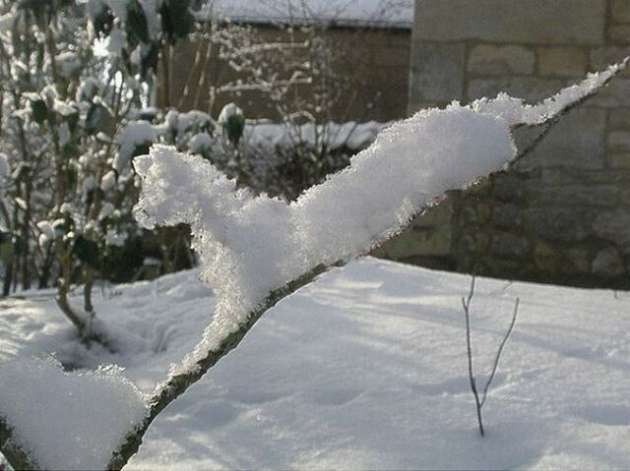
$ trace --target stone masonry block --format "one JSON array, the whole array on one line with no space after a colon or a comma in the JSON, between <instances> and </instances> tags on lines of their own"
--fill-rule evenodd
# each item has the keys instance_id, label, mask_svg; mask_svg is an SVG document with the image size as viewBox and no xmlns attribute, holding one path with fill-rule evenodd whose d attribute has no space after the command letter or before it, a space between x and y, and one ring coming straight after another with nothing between
<instances>
[{"instance_id":1,"label":"stone masonry block","mask_svg":"<svg viewBox=\"0 0 630 471\"><path fill-rule=\"evenodd\" d=\"M498 232L493 235L491 246L491 250L492 254L502 257L514 257L519 258L527 256L530 249L530 244L528 240L522 237L509 233L504 233Z\"/></svg>"},{"instance_id":2,"label":"stone masonry block","mask_svg":"<svg viewBox=\"0 0 630 471\"><path fill-rule=\"evenodd\" d=\"M474 47L469 54L468 71L475 74L484 75L505 75L509 74L528 75L534 73L535 55L533 51L525 47L513 45L499 46L483 44Z\"/></svg>"},{"instance_id":3,"label":"stone masonry block","mask_svg":"<svg viewBox=\"0 0 630 471\"><path fill-rule=\"evenodd\" d=\"M548 48L538 48L538 74L545 76L572 77L584 75L587 69L587 54L585 50L577 47L548 47Z\"/></svg>"},{"instance_id":4,"label":"stone masonry block","mask_svg":"<svg viewBox=\"0 0 630 471\"><path fill-rule=\"evenodd\" d=\"M620 46L609 46L607 47L595 48L590 50L589 56L589 67L591 71L598 71L602 70L611 64L619 62L629 55L630 57L630 46L626 47ZM630 69L626 69L621 75L626 76L630 76Z\"/></svg>"},{"instance_id":5,"label":"stone masonry block","mask_svg":"<svg viewBox=\"0 0 630 471\"><path fill-rule=\"evenodd\" d=\"M630 152L609 152L607 158L608 156L608 162L610 167L615 169L619 169L630 170Z\"/></svg>"},{"instance_id":6,"label":"stone masonry block","mask_svg":"<svg viewBox=\"0 0 630 471\"><path fill-rule=\"evenodd\" d=\"M597 253L592 264L592 270L594 274L606 277L612 277L624 275L625 271L622 257L618 250L612 246Z\"/></svg>"},{"instance_id":7,"label":"stone masonry block","mask_svg":"<svg viewBox=\"0 0 630 471\"><path fill-rule=\"evenodd\" d=\"M589 105L613 108L624 107L630 107L630 78L615 78L606 87L601 90L589 101Z\"/></svg>"},{"instance_id":8,"label":"stone masonry block","mask_svg":"<svg viewBox=\"0 0 630 471\"><path fill-rule=\"evenodd\" d=\"M493 211L492 217L492 221L495 226L503 228L519 227L522 223L521 211L519 207L511 204L496 204Z\"/></svg>"},{"instance_id":9,"label":"stone masonry block","mask_svg":"<svg viewBox=\"0 0 630 471\"><path fill-rule=\"evenodd\" d=\"M608 150L614 152L630 152L630 131L613 131L608 134Z\"/></svg>"},{"instance_id":10,"label":"stone masonry block","mask_svg":"<svg viewBox=\"0 0 630 471\"><path fill-rule=\"evenodd\" d=\"M578 107L565 116L533 151L518 164L518 168L525 171L553 167L563 167L571 169L600 169L604 167L606 146L605 138L606 116L606 110L588 107ZM520 147L528 145L525 143L518 143Z\"/></svg>"},{"instance_id":11,"label":"stone masonry block","mask_svg":"<svg viewBox=\"0 0 630 471\"><path fill-rule=\"evenodd\" d=\"M543 207L530 208L524 211L525 224L529 231L537 237L546 240L551 240L563 242L574 242L584 240L592 234L591 226L592 222L585 216L584 212L574 208L566 208L541 206Z\"/></svg>"},{"instance_id":12,"label":"stone masonry block","mask_svg":"<svg viewBox=\"0 0 630 471\"><path fill-rule=\"evenodd\" d=\"M536 193L531 193L529 201L534 205L538 205L542 207L549 206L559 207L564 206L602 207L603 208L615 207L618 203L620 190L617 186L612 184L594 185L587 186L583 185L575 185L555 187L552 182L545 182L544 187L537 188Z\"/></svg>"},{"instance_id":13,"label":"stone masonry block","mask_svg":"<svg viewBox=\"0 0 630 471\"><path fill-rule=\"evenodd\" d=\"M601 213L594 222L593 227L596 234L601 237L627 249L630 248L630 231L627 230L630 225L630 209L626 208L613 211Z\"/></svg>"},{"instance_id":14,"label":"stone masonry block","mask_svg":"<svg viewBox=\"0 0 630 471\"><path fill-rule=\"evenodd\" d=\"M415 42L412 48L411 93L412 101L447 102L454 100L461 100L463 96L463 88L465 68L465 44L446 44L422 42Z\"/></svg>"},{"instance_id":15,"label":"stone masonry block","mask_svg":"<svg viewBox=\"0 0 630 471\"><path fill-rule=\"evenodd\" d=\"M609 129L614 130L630 130L630 108L619 108L610 110L609 121Z\"/></svg>"},{"instance_id":16,"label":"stone masonry block","mask_svg":"<svg viewBox=\"0 0 630 471\"><path fill-rule=\"evenodd\" d=\"M606 0L440 0L436 1L416 0L415 29L414 34L416 38L441 41L476 40L491 42L510 42L534 44L579 45L601 45L604 41Z\"/></svg>"},{"instance_id":17,"label":"stone masonry block","mask_svg":"<svg viewBox=\"0 0 630 471\"><path fill-rule=\"evenodd\" d=\"M445 256L449 255L451 250L452 234L450 225L446 225L433 229L421 230L415 229L407 230L383 244L379 249L377 255L396 260L402 260L410 257L419 256Z\"/></svg>"},{"instance_id":18,"label":"stone masonry block","mask_svg":"<svg viewBox=\"0 0 630 471\"><path fill-rule=\"evenodd\" d=\"M630 25L625 24L623 25L613 25L609 27L608 34L608 39L612 42L616 44L624 44L622 45L630 44Z\"/></svg>"},{"instance_id":19,"label":"stone masonry block","mask_svg":"<svg viewBox=\"0 0 630 471\"><path fill-rule=\"evenodd\" d=\"M630 2L627 0L612 0L612 8L611 10L612 14L612 18L614 22L623 23L630 23Z\"/></svg>"}]
</instances>

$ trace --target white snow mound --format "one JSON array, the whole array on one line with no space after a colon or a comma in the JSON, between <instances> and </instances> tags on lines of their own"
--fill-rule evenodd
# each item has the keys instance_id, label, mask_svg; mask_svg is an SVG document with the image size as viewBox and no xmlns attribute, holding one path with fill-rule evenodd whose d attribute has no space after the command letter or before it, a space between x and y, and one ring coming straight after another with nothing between
<instances>
[{"instance_id":1,"label":"white snow mound","mask_svg":"<svg viewBox=\"0 0 630 471\"><path fill-rule=\"evenodd\" d=\"M105 469L111 457L112 451L123 442L126 433L134 428L146 416L147 406L142 395L134 385L120 374L120 370L112 367L90 372L66 373L55 360L29 359L17 359L0 364L0 414L12 428L15 439L37 463L41 469L61 469L68 470Z\"/></svg>"}]
</instances>

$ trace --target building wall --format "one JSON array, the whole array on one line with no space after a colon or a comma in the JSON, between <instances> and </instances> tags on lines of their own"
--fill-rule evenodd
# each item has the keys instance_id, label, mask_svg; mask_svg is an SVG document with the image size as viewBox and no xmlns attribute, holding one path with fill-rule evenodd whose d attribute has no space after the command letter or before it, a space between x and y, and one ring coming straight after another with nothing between
<instances>
[{"instance_id":1,"label":"building wall","mask_svg":"<svg viewBox=\"0 0 630 471\"><path fill-rule=\"evenodd\" d=\"M345 90L342 97L331 110L322 110L320 118L343 122L348 121L365 121L374 120L384 122L405 117L407 112L411 34L410 29L354 27L332 27L323 31L323 36L329 43L337 59L332 65L336 74L341 77L340 82L331 85ZM221 95L210 107L209 96L209 83L222 83L239 77L224 63L213 54L205 67L206 81L200 87L202 67L194 67L196 53L205 56L208 45L189 41L174 48L170 65L171 77L169 104L185 111L195 108L211 112L215 117L225 104L234 101L243 109L248 118L268 118L274 120L281 119L271 102L260 93L248 92L238 95ZM287 34L281 29L271 26L253 25L260 38L265 41L288 41ZM296 91L306 99L314 92L307 85ZM163 92L159 92L160 105L164 105ZM190 91L187 96L183 93L188 82ZM294 34L297 41L301 39L299 32Z\"/></svg>"},{"instance_id":2,"label":"building wall","mask_svg":"<svg viewBox=\"0 0 630 471\"><path fill-rule=\"evenodd\" d=\"M496 276L592 286L628 286L630 282L630 74L628 70L598 95L566 116L533 153L509 173L499 173L464 192L451 192L443 203L415 221L410 230L381 249L380 254L399 260ZM630 53L630 0L417 0L415 26L413 33L409 107L411 112L426 106L443 105L455 99L465 103L482 96L495 96L500 90L534 102ZM517 144L523 144L533 137L530 133L517 136Z\"/></svg>"}]
</instances>

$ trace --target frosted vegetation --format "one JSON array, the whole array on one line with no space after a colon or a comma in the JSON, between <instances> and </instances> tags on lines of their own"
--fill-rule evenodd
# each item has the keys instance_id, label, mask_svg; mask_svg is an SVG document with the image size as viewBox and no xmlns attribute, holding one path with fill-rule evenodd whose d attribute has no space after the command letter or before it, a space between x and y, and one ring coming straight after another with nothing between
<instances>
[{"instance_id":1,"label":"frosted vegetation","mask_svg":"<svg viewBox=\"0 0 630 471\"><path fill-rule=\"evenodd\" d=\"M0 425L13 432L2 451L9 452L16 446L28 455L28 460L43 468L58 468L61 450L71 450L77 467L122 467L139 447L144 433L160 411L188 388L237 343L268 308L329 267L361 255L403 229L410 219L435 201L448 189L462 187L506 165L517 153L510 131L518 126L551 120L604 85L623 65L588 78L579 86L569 88L532 109L506 96L480 101L468 107L453 103L445 109L428 109L385 129L370 147L353 158L350 166L306 191L292 204L277 198L251 194L202 157L178 152L173 146L153 145L148 155L134 158L134 167L142 183L142 194L134 214L144 226L190 223L194 248L201 257L201 275L216 293L215 313L200 342L180 364L172 367L167 379L145 401L119 371L105 370L90 374L66 374L47 360L17 359L2 367L11 378L0 390ZM126 414L101 420L85 405L87 401L107 405L99 413L124 408ZM56 433L44 433L33 425L38 421L55 425ZM19 393L28 389L27 402L47 406L26 410ZM143 128L133 135L143 140L148 134ZM54 383L56 400L47 388Z\"/></svg>"},{"instance_id":2,"label":"frosted vegetation","mask_svg":"<svg viewBox=\"0 0 630 471\"><path fill-rule=\"evenodd\" d=\"M216 27L215 19L195 27L188 0L92 0L60 3L60 8L41 9L38 3L0 0L0 78L8 91L0 95L3 111L0 124L0 216L19 250L10 259L3 290L6 295L19 283L28 290L36 270L41 288L55 283L57 305L76 328L83 351L94 359L89 372L68 372L49 358L14 357L0 363L0 449L16 467L96 469L123 467L137 450L155 417L237 344L265 311L324 271L358 257L402 230L413 217L437 200L448 189L459 188L502 167L517 155L511 133L516 126L546 124L598 89L626 65L615 66L533 107L505 95L464 106L454 103L445 109L430 109L382 130L372 145L354 157L349 166L305 191L273 191L288 197L281 199L260 191L268 182L243 151L243 140L257 135L235 103L230 105L214 120L210 113L151 110L145 106L155 90L158 56L170 53L172 45L193 32L213 44L234 70L252 75L243 83L207 84L215 95L265 89L288 126L290 138L318 151L333 143L341 149L354 139L356 126L297 124L285 103L294 87L319 79L334 83L330 75L320 76L315 61L305 73L303 65L288 61L285 45L252 46L251 31L237 26ZM133 217L146 228L186 223L190 226L203 280L215 290L214 313L196 347L161 375L158 385L141 393L120 368L99 366L97 359L133 353L132 342L96 315L90 294L100 266L125 259L108 257L141 232ZM335 96L323 93L312 104L296 103L302 117L332 105ZM72 284L78 281L84 285L83 308L70 304ZM321 40L289 46L307 48L326 56ZM281 147L287 133L271 130L274 151ZM284 65L279 75L270 69L268 59ZM188 84L182 95L190 97L193 84ZM368 141L357 138L360 148Z\"/></svg>"}]
</instances>

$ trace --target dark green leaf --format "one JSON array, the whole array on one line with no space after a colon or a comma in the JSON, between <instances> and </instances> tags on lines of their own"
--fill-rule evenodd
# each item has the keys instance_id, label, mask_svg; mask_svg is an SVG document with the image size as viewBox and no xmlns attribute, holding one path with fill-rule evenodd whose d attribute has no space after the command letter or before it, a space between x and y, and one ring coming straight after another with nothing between
<instances>
[{"instance_id":1,"label":"dark green leaf","mask_svg":"<svg viewBox=\"0 0 630 471\"><path fill-rule=\"evenodd\" d=\"M75 239L73 247L73 252L80 261L94 268L98 268L99 264L99 249L98 245L95 241L88 239L81 235Z\"/></svg>"},{"instance_id":2,"label":"dark green leaf","mask_svg":"<svg viewBox=\"0 0 630 471\"><path fill-rule=\"evenodd\" d=\"M90 108L87 113L85 121L85 128L88 133L91 134L102 132L110 136L113 134L115 125L113 116L110 110L106 107L99 103L94 103Z\"/></svg>"},{"instance_id":3,"label":"dark green leaf","mask_svg":"<svg viewBox=\"0 0 630 471\"><path fill-rule=\"evenodd\" d=\"M93 26L96 33L100 36L108 36L112 29L114 21L114 17L109 7L104 3L102 3L99 12L94 15L92 19Z\"/></svg>"},{"instance_id":4,"label":"dark green leaf","mask_svg":"<svg viewBox=\"0 0 630 471\"><path fill-rule=\"evenodd\" d=\"M190 0L164 0L160 12L162 20L162 28L170 42L174 43L179 39L186 38L192 30L194 23L194 18L190 10Z\"/></svg>"},{"instance_id":5,"label":"dark green leaf","mask_svg":"<svg viewBox=\"0 0 630 471\"><path fill-rule=\"evenodd\" d=\"M243 116L239 114L235 114L228 117L227 121L224 125L228 135L228 139L236 146L242 137L245 125L245 120Z\"/></svg>"},{"instance_id":6,"label":"dark green leaf","mask_svg":"<svg viewBox=\"0 0 630 471\"><path fill-rule=\"evenodd\" d=\"M144 49L141 55L141 76L146 77L149 72L153 72L157 71L158 61L159 59L160 47L158 42L153 42Z\"/></svg>"},{"instance_id":7,"label":"dark green leaf","mask_svg":"<svg viewBox=\"0 0 630 471\"><path fill-rule=\"evenodd\" d=\"M41 99L36 99L31 101L31 107L33 120L39 124L42 124L48 117L48 110L45 100Z\"/></svg>"},{"instance_id":8,"label":"dark green leaf","mask_svg":"<svg viewBox=\"0 0 630 471\"><path fill-rule=\"evenodd\" d=\"M131 51L138 42L149 43L150 41L148 26L147 20L143 9L138 0L133 0L128 3L126 26L129 43L133 46L130 49Z\"/></svg>"}]
</instances>

